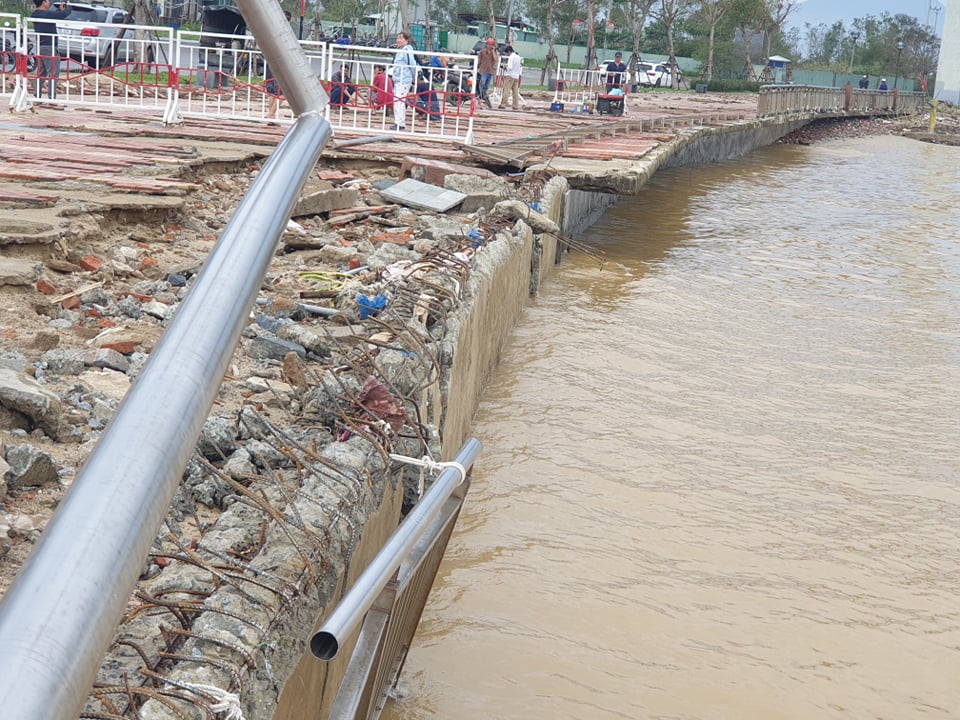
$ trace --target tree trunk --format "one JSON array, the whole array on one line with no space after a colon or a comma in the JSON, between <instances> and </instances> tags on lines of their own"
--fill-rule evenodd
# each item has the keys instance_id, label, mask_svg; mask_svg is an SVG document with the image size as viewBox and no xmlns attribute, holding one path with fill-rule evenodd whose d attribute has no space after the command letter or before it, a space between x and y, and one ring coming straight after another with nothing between
<instances>
[{"instance_id":1,"label":"tree trunk","mask_svg":"<svg viewBox=\"0 0 960 720\"><path fill-rule=\"evenodd\" d=\"M714 51L715 47L715 25L711 25L709 34L708 45L708 56L705 73L705 78L708 82L712 80Z\"/></svg>"},{"instance_id":2,"label":"tree trunk","mask_svg":"<svg viewBox=\"0 0 960 720\"><path fill-rule=\"evenodd\" d=\"M398 0L398 8L401 19L401 27L403 32L409 33L411 32L410 25L409 12L407 0Z\"/></svg>"},{"instance_id":3,"label":"tree trunk","mask_svg":"<svg viewBox=\"0 0 960 720\"><path fill-rule=\"evenodd\" d=\"M585 62L585 69L589 71L596 69L598 65L597 61L595 45L595 24L596 6L593 0L587 0L586 11L587 9L588 35L587 50Z\"/></svg>"},{"instance_id":4,"label":"tree trunk","mask_svg":"<svg viewBox=\"0 0 960 720\"><path fill-rule=\"evenodd\" d=\"M493 0L488 0L487 4L488 8L490 31L490 37L495 40L497 39L496 26L496 16L494 8Z\"/></svg>"}]
</instances>

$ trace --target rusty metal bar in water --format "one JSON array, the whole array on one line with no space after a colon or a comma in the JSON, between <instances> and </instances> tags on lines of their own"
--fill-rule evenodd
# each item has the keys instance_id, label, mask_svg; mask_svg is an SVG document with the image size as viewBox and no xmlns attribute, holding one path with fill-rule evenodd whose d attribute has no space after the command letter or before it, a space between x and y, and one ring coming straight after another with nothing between
<instances>
[{"instance_id":1,"label":"rusty metal bar in water","mask_svg":"<svg viewBox=\"0 0 960 720\"><path fill-rule=\"evenodd\" d=\"M298 118L261 171L222 234L185 300L52 520L28 562L0 604L0 704L4 716L21 720L72 720L79 715L182 476L295 202L332 133L321 113L326 97L315 77L307 75L309 65L277 3L236 0L250 26Z\"/></svg>"}]
</instances>

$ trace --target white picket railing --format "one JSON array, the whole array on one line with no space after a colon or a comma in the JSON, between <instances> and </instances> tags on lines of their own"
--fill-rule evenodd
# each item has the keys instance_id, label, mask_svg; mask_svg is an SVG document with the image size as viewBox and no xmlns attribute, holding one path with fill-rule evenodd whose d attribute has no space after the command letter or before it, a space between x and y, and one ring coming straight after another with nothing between
<instances>
[{"instance_id":1,"label":"white picket railing","mask_svg":"<svg viewBox=\"0 0 960 720\"><path fill-rule=\"evenodd\" d=\"M12 112L28 111L37 101L60 105L88 105L155 110L166 124L180 123L184 116L209 117L287 123L294 119L275 80L269 74L253 37L181 30L150 26L57 22L58 38L38 34L33 19L0 13L0 38L4 40L0 80L0 94L9 95ZM396 50L305 41L300 42L319 81L330 91L334 72L346 68L350 89L347 101L326 106L327 118L334 128L374 134L386 133L393 123L392 102L376 101L373 86L374 66L383 65L391 73ZM436 138L472 141L476 99L472 79L476 77L476 59L469 55L444 54L455 67L421 69L428 83L405 98L408 118L405 133ZM59 51L40 49L53 47L56 41ZM101 36L90 35L94 27ZM424 60L430 55L417 53Z\"/></svg>"}]
</instances>

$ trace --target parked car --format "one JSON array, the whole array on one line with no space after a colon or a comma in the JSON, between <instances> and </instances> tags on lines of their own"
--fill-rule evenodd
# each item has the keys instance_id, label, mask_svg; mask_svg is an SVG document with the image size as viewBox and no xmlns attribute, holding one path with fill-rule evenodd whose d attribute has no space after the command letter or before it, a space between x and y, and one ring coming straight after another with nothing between
<instances>
[{"instance_id":1,"label":"parked car","mask_svg":"<svg viewBox=\"0 0 960 720\"><path fill-rule=\"evenodd\" d=\"M637 80L638 84L645 87L653 87L670 86L671 80L669 68L666 64L658 63L638 62Z\"/></svg>"},{"instance_id":2,"label":"parked car","mask_svg":"<svg viewBox=\"0 0 960 720\"><path fill-rule=\"evenodd\" d=\"M134 30L124 26L133 22L132 16L128 19L128 11L122 8L100 5L77 3L70 3L70 13L59 29L59 43L62 54L83 64L94 67L108 67L119 63L137 60L136 44L134 40ZM153 62L153 48L149 47L146 62Z\"/></svg>"}]
</instances>

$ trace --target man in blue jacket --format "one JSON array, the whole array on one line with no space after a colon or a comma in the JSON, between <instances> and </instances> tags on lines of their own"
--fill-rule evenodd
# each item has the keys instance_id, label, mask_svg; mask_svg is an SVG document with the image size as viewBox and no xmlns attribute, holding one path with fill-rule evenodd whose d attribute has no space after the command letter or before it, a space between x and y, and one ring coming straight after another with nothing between
<instances>
[{"instance_id":1,"label":"man in blue jacket","mask_svg":"<svg viewBox=\"0 0 960 720\"><path fill-rule=\"evenodd\" d=\"M58 30L56 20L61 20L67 18L71 11L67 3L63 2L59 4L57 9L53 9L49 0L33 0L36 8L31 16L34 20L33 29L38 35L38 46L37 50L38 66L38 79L36 91L36 97L41 98L44 81L48 82L48 92L50 100L55 98L56 91L55 84L59 74L60 57L57 39Z\"/></svg>"}]
</instances>

